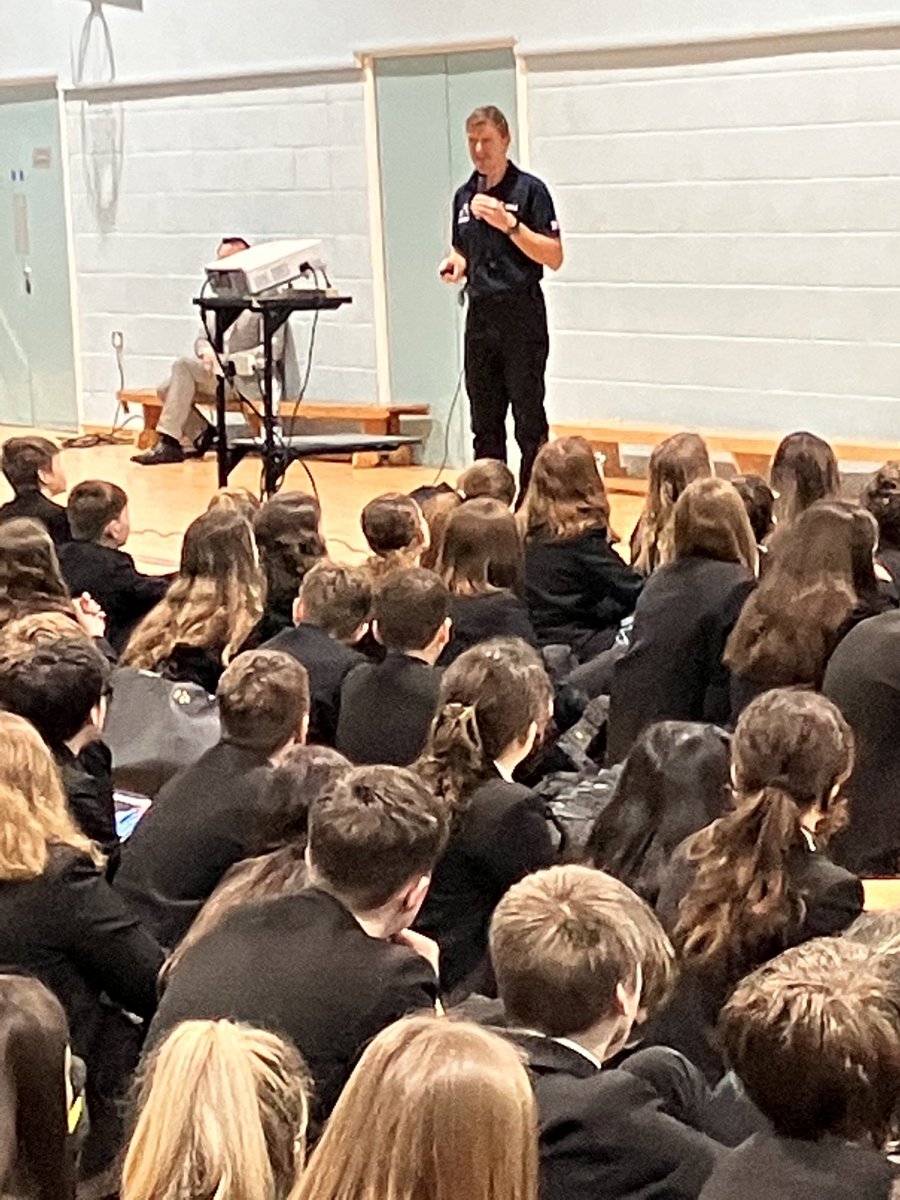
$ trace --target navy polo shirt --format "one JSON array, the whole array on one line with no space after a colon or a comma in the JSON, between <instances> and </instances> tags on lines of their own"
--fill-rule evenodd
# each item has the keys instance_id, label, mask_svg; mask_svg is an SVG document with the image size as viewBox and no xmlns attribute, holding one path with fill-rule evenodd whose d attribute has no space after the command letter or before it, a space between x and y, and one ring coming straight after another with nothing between
<instances>
[{"instance_id":1,"label":"navy polo shirt","mask_svg":"<svg viewBox=\"0 0 900 1200\"><path fill-rule=\"evenodd\" d=\"M538 285L543 277L543 267L521 251L507 234L470 214L471 199L482 190L488 195L503 201L507 210L518 216L521 223L536 233L559 237L559 227L552 199L546 185L538 178L521 170L510 161L501 182L491 189L479 189L479 175L476 171L454 194L451 243L467 260L467 293L476 300L508 293L526 292Z\"/></svg>"}]
</instances>

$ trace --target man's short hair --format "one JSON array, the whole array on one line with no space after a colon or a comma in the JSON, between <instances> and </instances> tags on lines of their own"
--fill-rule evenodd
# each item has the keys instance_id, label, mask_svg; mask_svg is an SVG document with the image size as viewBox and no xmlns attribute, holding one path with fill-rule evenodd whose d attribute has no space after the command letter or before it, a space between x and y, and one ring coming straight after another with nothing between
<instances>
[{"instance_id":1,"label":"man's short hair","mask_svg":"<svg viewBox=\"0 0 900 1200\"><path fill-rule=\"evenodd\" d=\"M223 734L233 744L269 754L287 745L298 732L310 709L308 674L306 669L292 656L280 651L261 649L242 653L226 668L220 679L217 692Z\"/></svg>"},{"instance_id":2,"label":"man's short hair","mask_svg":"<svg viewBox=\"0 0 900 1200\"><path fill-rule=\"evenodd\" d=\"M571 865L550 868L528 876L510 889L496 907L490 929L490 950L499 993L511 1022L555 1037L580 1034L616 1010L618 985L634 986L641 971L647 974L641 996L642 1007L653 1008L665 991L673 969L674 953L657 919L645 903L621 882L595 869Z\"/></svg>"},{"instance_id":3,"label":"man's short hair","mask_svg":"<svg viewBox=\"0 0 900 1200\"><path fill-rule=\"evenodd\" d=\"M238 246L242 249L250 249L250 243L244 237L235 235L226 235L221 238L220 245Z\"/></svg>"},{"instance_id":4,"label":"man's short hair","mask_svg":"<svg viewBox=\"0 0 900 1200\"><path fill-rule=\"evenodd\" d=\"M478 460L461 475L457 482L457 489L466 500L486 497L497 500L508 506L512 505L516 495L517 487L515 477L507 465L499 460L487 458Z\"/></svg>"},{"instance_id":5,"label":"man's short hair","mask_svg":"<svg viewBox=\"0 0 900 1200\"><path fill-rule=\"evenodd\" d=\"M373 614L377 624L377 637L387 650L403 652L423 649L431 643L450 613L450 596L447 587L436 573L421 567L397 570L389 575L377 590L374 597Z\"/></svg>"},{"instance_id":6,"label":"man's short hair","mask_svg":"<svg viewBox=\"0 0 900 1200\"><path fill-rule=\"evenodd\" d=\"M89 639L77 634L48 643L11 647L0 656L0 707L25 718L32 723L48 746L56 751L84 728L108 687L110 671L109 664Z\"/></svg>"},{"instance_id":7,"label":"man's short hair","mask_svg":"<svg viewBox=\"0 0 900 1200\"><path fill-rule=\"evenodd\" d=\"M416 876L429 874L445 845L448 833L447 808L415 774L408 769L386 766L370 766L349 770L313 808L309 817L308 854L313 870L323 883L355 911L366 912L383 906Z\"/></svg>"},{"instance_id":8,"label":"man's short hair","mask_svg":"<svg viewBox=\"0 0 900 1200\"><path fill-rule=\"evenodd\" d=\"M496 105L486 105L475 108L466 120L466 130L484 124L491 124L496 127L504 138L510 138L509 124L503 112Z\"/></svg>"},{"instance_id":9,"label":"man's short hair","mask_svg":"<svg viewBox=\"0 0 900 1200\"><path fill-rule=\"evenodd\" d=\"M900 991L865 946L846 939L819 938L789 950L741 981L723 1010L718 1028L727 1060L742 1082L747 1094L780 1135L809 1141L829 1133L849 1141L870 1138L883 1145L900 1107Z\"/></svg>"},{"instance_id":10,"label":"man's short hair","mask_svg":"<svg viewBox=\"0 0 900 1200\"><path fill-rule=\"evenodd\" d=\"M70 492L67 504L67 512L71 531L75 540L90 542L98 541L109 523L121 515L128 503L128 497L124 490L114 483L98 480L88 480L75 485Z\"/></svg>"},{"instance_id":11,"label":"man's short hair","mask_svg":"<svg viewBox=\"0 0 900 1200\"><path fill-rule=\"evenodd\" d=\"M40 472L50 470L54 456L60 453L60 448L50 440L37 436L12 437L3 443L0 459L0 469L16 494L41 490Z\"/></svg>"},{"instance_id":12,"label":"man's short hair","mask_svg":"<svg viewBox=\"0 0 900 1200\"><path fill-rule=\"evenodd\" d=\"M339 640L346 640L369 619L372 605L372 587L370 577L366 571L323 560L306 573L301 585L300 596L303 603L303 619Z\"/></svg>"}]
</instances>

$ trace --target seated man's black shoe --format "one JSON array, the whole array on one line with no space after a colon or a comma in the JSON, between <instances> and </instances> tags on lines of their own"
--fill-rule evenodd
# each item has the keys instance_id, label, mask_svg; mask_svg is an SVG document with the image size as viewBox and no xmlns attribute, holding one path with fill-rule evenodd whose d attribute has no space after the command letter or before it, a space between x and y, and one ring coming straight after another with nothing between
<instances>
[{"instance_id":1,"label":"seated man's black shoe","mask_svg":"<svg viewBox=\"0 0 900 1200\"><path fill-rule=\"evenodd\" d=\"M160 440L155 447L136 456L132 456L131 461L140 465L156 465L180 463L184 462L184 453L180 445L174 444Z\"/></svg>"},{"instance_id":2,"label":"seated man's black shoe","mask_svg":"<svg viewBox=\"0 0 900 1200\"><path fill-rule=\"evenodd\" d=\"M215 427L211 424L207 423L203 431L193 441L194 451L190 454L191 458L195 456L199 459L203 459L207 452L216 444L217 436Z\"/></svg>"}]
</instances>

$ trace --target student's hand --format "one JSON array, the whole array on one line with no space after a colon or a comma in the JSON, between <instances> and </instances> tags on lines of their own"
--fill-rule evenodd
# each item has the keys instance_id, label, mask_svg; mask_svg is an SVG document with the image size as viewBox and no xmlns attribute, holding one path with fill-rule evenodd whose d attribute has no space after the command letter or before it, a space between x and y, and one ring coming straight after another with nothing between
<instances>
[{"instance_id":1,"label":"student's hand","mask_svg":"<svg viewBox=\"0 0 900 1200\"><path fill-rule=\"evenodd\" d=\"M410 929L405 929L393 935L391 940L396 944L405 945L423 958L433 967L435 974L439 976L439 960L440 952L438 944L433 940L422 934Z\"/></svg>"},{"instance_id":2,"label":"student's hand","mask_svg":"<svg viewBox=\"0 0 900 1200\"><path fill-rule=\"evenodd\" d=\"M478 193L471 202L470 211L473 216L484 221L488 224L504 233L508 233L510 229L510 218L503 201L482 193Z\"/></svg>"},{"instance_id":3,"label":"student's hand","mask_svg":"<svg viewBox=\"0 0 900 1200\"><path fill-rule=\"evenodd\" d=\"M91 638L101 638L105 636L106 628L106 615L99 604L86 592L73 599L73 606L76 618L83 631Z\"/></svg>"}]
</instances>

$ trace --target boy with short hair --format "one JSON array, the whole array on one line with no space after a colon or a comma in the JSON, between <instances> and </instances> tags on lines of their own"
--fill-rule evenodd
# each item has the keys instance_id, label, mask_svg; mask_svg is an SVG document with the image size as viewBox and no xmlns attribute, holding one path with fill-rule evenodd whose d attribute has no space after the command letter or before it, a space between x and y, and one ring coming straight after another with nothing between
<instances>
[{"instance_id":1,"label":"boy with short hair","mask_svg":"<svg viewBox=\"0 0 900 1200\"><path fill-rule=\"evenodd\" d=\"M417 760L424 746L437 708L441 673L434 666L451 635L450 598L446 585L434 572L417 567L391 573L376 591L373 608L373 634L388 652L383 662L358 664L343 681L335 747L356 764L379 763L406 766Z\"/></svg>"},{"instance_id":2,"label":"boy with short hair","mask_svg":"<svg viewBox=\"0 0 900 1200\"><path fill-rule=\"evenodd\" d=\"M308 671L311 700L309 742L334 746L339 716L341 689L344 679L351 670L365 661L364 656L353 648L367 632L372 601L371 579L366 571L323 560L305 574L294 608L294 628L284 630L266 643L263 648L286 652L298 660Z\"/></svg>"},{"instance_id":3,"label":"boy with short hair","mask_svg":"<svg viewBox=\"0 0 900 1200\"><path fill-rule=\"evenodd\" d=\"M511 508L515 500L517 488L514 475L505 463L495 459L485 458L477 460L461 474L457 482L457 489L464 501L484 497L495 499Z\"/></svg>"},{"instance_id":4,"label":"boy with short hair","mask_svg":"<svg viewBox=\"0 0 900 1200\"><path fill-rule=\"evenodd\" d=\"M71 536L66 510L50 498L65 492L67 485L62 465L60 448L50 440L37 436L13 437L4 442L0 454L0 468L15 494L15 498L0 507L0 522L25 517L35 519L45 526L56 546L60 546L70 540Z\"/></svg>"},{"instance_id":5,"label":"boy with short hair","mask_svg":"<svg viewBox=\"0 0 900 1200\"><path fill-rule=\"evenodd\" d=\"M578 866L561 866L531 874L510 889L497 905L490 929L490 951L500 997L513 1030L508 1033L526 1053L539 1106L541 1200L619 1200L663 1194L670 1200L696 1200L723 1149L708 1137L664 1111L663 1095L641 1071L641 1053L631 1056L621 1069L603 1065L624 1049L644 1000L642 966L650 910L626 885L598 871Z\"/></svg>"},{"instance_id":6,"label":"boy with short hair","mask_svg":"<svg viewBox=\"0 0 900 1200\"><path fill-rule=\"evenodd\" d=\"M822 1200L889 1200L899 1172L882 1154L886 1140L894 1135L900 1103L900 992L875 954L846 938L820 938L791 949L741 981L722 1013L719 1028L728 1062L772 1129L754 1135L717 1166L703 1191L702 1200Z\"/></svg>"},{"instance_id":7,"label":"boy with short hair","mask_svg":"<svg viewBox=\"0 0 900 1200\"><path fill-rule=\"evenodd\" d=\"M171 580L170 576L145 575L136 569L133 558L122 549L130 534L128 498L123 489L112 483L99 480L90 480L77 484L68 496L67 513L73 540L59 549L59 558L61 571L71 593L77 596L87 591L99 604L107 617L106 636L116 653L123 649L133 628L164 596Z\"/></svg>"}]
</instances>

